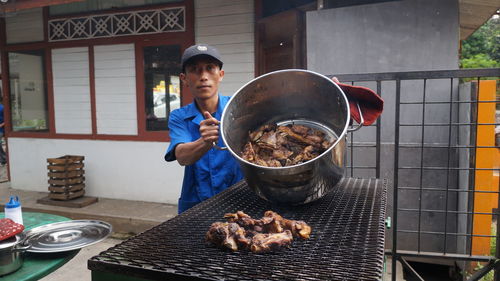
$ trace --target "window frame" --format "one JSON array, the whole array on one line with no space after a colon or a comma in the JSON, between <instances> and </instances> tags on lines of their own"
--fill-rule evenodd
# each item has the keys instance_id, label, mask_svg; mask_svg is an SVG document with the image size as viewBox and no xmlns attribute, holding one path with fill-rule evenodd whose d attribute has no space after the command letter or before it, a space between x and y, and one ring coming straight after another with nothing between
<instances>
[{"instance_id":1,"label":"window frame","mask_svg":"<svg viewBox=\"0 0 500 281\"><path fill-rule=\"evenodd\" d=\"M47 61L47 54L44 49L35 49L31 50L25 50L12 51L6 52L6 56L8 61L6 62L7 66L8 76L5 77L6 80L8 80L9 87L8 98L6 93L4 91L4 100L10 102L8 103L9 111L9 120L10 120L9 124L12 132L19 133L17 132L24 133L45 133L49 131L50 124L49 123L49 112L48 89L49 86L47 82L47 69L46 65ZM43 85L45 97L44 104L46 112L46 123L47 129L36 131L38 130L13 131L11 109L12 106L11 101L11 87L10 64L9 53L15 53L22 54L25 51L39 51L43 58L42 66L43 68L42 76L45 81L43 81ZM6 119L5 112L4 114L4 120ZM5 109L5 103L4 106Z\"/></svg>"},{"instance_id":2,"label":"window frame","mask_svg":"<svg viewBox=\"0 0 500 281\"><path fill-rule=\"evenodd\" d=\"M6 35L5 20L0 18L0 47L2 82L2 89L4 97L3 101L6 106L4 110L5 120L5 136L10 137L43 138L58 139L85 139L108 140L141 141L170 141L168 131L147 131L145 122L144 71L142 46L155 45L166 45L179 44L182 50L194 44L194 0L186 0L167 4L139 6L131 8L109 10L93 13L88 13L88 15L117 12L185 6L185 32L171 32L143 35L130 35L117 37L76 40L57 42L49 42L47 35L47 25L49 20L59 18L60 16L49 17L48 7L43 7L44 37L44 42L36 42L5 44ZM135 62L136 84L137 135L114 135L98 134L96 129L95 94L94 46L101 45L113 45L116 44L133 44L135 51ZM55 132L54 87L52 68L52 49L71 48L73 47L89 47L89 69L92 134L63 134ZM10 103L10 82L8 70L8 52L13 52L25 50L38 50L45 51L45 69L48 118L47 122L48 130L43 132L16 132L12 131ZM189 91L185 91L181 85L181 104L185 105L193 100ZM75 15L64 15L64 17L70 17Z\"/></svg>"},{"instance_id":3,"label":"window frame","mask_svg":"<svg viewBox=\"0 0 500 281\"><path fill-rule=\"evenodd\" d=\"M148 131L146 127L145 100L145 88L144 65L144 47L164 45L180 45L181 51L193 44L184 40L152 40L150 41L144 41L135 43L136 72L136 82L137 100L138 110L137 114L138 124L138 134L143 136L148 139L153 140L163 140L170 139L168 135L168 130L162 131ZM185 87L184 88L181 81L181 107L193 101L193 97Z\"/></svg>"}]
</instances>

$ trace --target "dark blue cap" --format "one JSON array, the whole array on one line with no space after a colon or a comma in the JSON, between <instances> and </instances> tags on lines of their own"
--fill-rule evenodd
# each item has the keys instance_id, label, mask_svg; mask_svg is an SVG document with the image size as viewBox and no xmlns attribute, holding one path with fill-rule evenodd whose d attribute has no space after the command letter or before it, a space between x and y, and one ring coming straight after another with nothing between
<instances>
[{"instance_id":1,"label":"dark blue cap","mask_svg":"<svg viewBox=\"0 0 500 281\"><path fill-rule=\"evenodd\" d=\"M20 206L20 204L18 196L12 196L11 195L10 200L5 206L5 208L15 208Z\"/></svg>"},{"instance_id":2,"label":"dark blue cap","mask_svg":"<svg viewBox=\"0 0 500 281\"><path fill-rule=\"evenodd\" d=\"M218 61L220 65L220 68L222 68L223 62L220 54L216 48L212 46L205 44L198 44L191 46L185 50L183 54L181 60L182 69L183 73L185 70L185 66L188 61L198 56L207 56L212 58Z\"/></svg>"}]
</instances>

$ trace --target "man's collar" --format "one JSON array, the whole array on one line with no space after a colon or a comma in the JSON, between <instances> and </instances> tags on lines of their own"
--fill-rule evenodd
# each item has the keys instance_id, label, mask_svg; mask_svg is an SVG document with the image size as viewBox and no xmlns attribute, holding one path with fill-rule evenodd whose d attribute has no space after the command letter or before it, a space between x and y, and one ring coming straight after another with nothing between
<instances>
[{"instance_id":1,"label":"man's collar","mask_svg":"<svg viewBox=\"0 0 500 281\"><path fill-rule=\"evenodd\" d=\"M186 111L185 119L189 119L195 117L198 113L199 115L199 110L198 110L195 102L193 101L192 103L188 104L186 108L187 112Z\"/></svg>"},{"instance_id":2,"label":"man's collar","mask_svg":"<svg viewBox=\"0 0 500 281\"><path fill-rule=\"evenodd\" d=\"M203 115L199 110L197 106L195 101L192 102L192 103L188 105L187 110L186 119L194 118L191 121L197 124L199 124L205 119ZM223 105L222 105L220 96L218 93L218 100L216 116L213 116L217 119L220 119L223 109ZM213 112L210 113L213 114Z\"/></svg>"}]
</instances>

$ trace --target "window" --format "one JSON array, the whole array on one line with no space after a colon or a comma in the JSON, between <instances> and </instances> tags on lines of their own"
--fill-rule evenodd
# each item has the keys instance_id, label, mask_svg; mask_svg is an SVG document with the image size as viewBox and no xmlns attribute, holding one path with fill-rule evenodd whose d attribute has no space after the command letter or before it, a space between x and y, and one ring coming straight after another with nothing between
<instances>
[{"instance_id":1,"label":"window","mask_svg":"<svg viewBox=\"0 0 500 281\"><path fill-rule=\"evenodd\" d=\"M180 84L179 75L181 71L180 63L181 49L179 45L163 45L161 46L148 46L143 48L144 56L144 67L146 127L147 131L164 131L168 129L167 125L170 112L175 109L181 107Z\"/></svg>"},{"instance_id":2,"label":"window","mask_svg":"<svg viewBox=\"0 0 500 281\"><path fill-rule=\"evenodd\" d=\"M34 51L20 51L8 53L9 65L11 115L13 131L47 131L48 115L45 72L44 53L43 49Z\"/></svg>"}]
</instances>

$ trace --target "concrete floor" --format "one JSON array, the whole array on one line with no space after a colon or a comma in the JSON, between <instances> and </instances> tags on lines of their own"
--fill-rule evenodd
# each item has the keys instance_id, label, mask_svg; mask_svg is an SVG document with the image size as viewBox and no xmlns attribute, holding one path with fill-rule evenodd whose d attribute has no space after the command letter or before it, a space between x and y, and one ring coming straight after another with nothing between
<instances>
[{"instance_id":1,"label":"concrete floor","mask_svg":"<svg viewBox=\"0 0 500 281\"><path fill-rule=\"evenodd\" d=\"M87 263L88 259L113 246L121 242L122 241L112 238L108 238L103 241L99 243L81 249L79 253L71 260L67 263L55 271L40 280L43 281L86 281L91 280L91 271L87 269Z\"/></svg>"},{"instance_id":2,"label":"concrete floor","mask_svg":"<svg viewBox=\"0 0 500 281\"><path fill-rule=\"evenodd\" d=\"M382 281L391 281L392 279L392 261L391 257L387 256L386 255L385 268ZM400 262L397 262L396 265L396 271L397 269L396 278L397 281L401 281L405 280L403 277L403 270L402 266Z\"/></svg>"}]
</instances>

